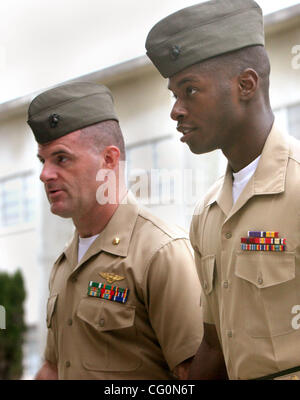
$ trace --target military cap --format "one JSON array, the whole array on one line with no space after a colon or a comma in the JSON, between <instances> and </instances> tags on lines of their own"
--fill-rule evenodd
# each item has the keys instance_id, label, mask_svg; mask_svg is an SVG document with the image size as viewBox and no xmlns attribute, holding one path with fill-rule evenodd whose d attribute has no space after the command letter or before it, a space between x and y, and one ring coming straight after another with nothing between
<instances>
[{"instance_id":1,"label":"military cap","mask_svg":"<svg viewBox=\"0 0 300 400\"><path fill-rule=\"evenodd\" d=\"M34 98L29 107L28 114L28 123L34 134L36 141L41 144L51 141L75 131L106 120L114 120L118 121L114 108L112 95L109 89L103 85L85 82L77 82L59 86L44 92Z\"/></svg>"},{"instance_id":2,"label":"military cap","mask_svg":"<svg viewBox=\"0 0 300 400\"><path fill-rule=\"evenodd\" d=\"M185 8L168 16L160 21L152 28L147 37L146 42L147 55L159 71L163 77L167 78L192 65L213 57L254 45L264 45L264 34L262 10L254 0L212 0Z\"/></svg>"}]
</instances>

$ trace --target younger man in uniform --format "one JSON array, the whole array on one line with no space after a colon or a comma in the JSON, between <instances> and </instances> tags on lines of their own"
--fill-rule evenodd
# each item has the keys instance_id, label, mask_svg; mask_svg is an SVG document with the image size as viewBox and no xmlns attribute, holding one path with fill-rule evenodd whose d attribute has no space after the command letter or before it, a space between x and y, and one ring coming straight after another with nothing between
<instances>
[{"instance_id":1,"label":"younger man in uniform","mask_svg":"<svg viewBox=\"0 0 300 400\"><path fill-rule=\"evenodd\" d=\"M300 330L293 329L292 322L295 306L300 304L300 163L300 146L298 141L282 133L276 128L269 100L269 84L270 64L264 45L263 19L260 7L252 0L213 0L178 11L159 22L151 29L146 42L147 54L163 76L169 79L169 88L174 94L176 100L170 116L177 122L177 130L183 134L181 141L187 144L193 153L203 154L220 148L228 160L226 175L215 184L197 207L192 221L190 237L194 249L199 276L203 287L204 337L191 369L190 377L194 379L241 379L298 379L300 375Z\"/></svg>"}]
</instances>

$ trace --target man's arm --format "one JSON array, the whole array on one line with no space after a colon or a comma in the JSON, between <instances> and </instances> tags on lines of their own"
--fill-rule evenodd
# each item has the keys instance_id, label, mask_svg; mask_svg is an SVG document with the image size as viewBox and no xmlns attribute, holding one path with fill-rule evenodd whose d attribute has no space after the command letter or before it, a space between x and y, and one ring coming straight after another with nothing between
<instances>
[{"instance_id":1,"label":"man's arm","mask_svg":"<svg viewBox=\"0 0 300 400\"><path fill-rule=\"evenodd\" d=\"M195 356L191 365L189 374L188 379L195 380L223 380L228 379L227 371L221 346L218 337L215 325L211 324L204 323L204 335L200 346Z\"/></svg>"},{"instance_id":2,"label":"man's arm","mask_svg":"<svg viewBox=\"0 0 300 400\"><path fill-rule=\"evenodd\" d=\"M47 361L46 360L36 375L35 380L57 380L58 378L58 373L56 365L52 364Z\"/></svg>"},{"instance_id":3,"label":"man's arm","mask_svg":"<svg viewBox=\"0 0 300 400\"><path fill-rule=\"evenodd\" d=\"M182 370L186 370L189 363L187 360L194 356L201 343L203 332L202 314L200 304L201 287L196 270L192 252L191 251L187 240L180 238L167 243L157 251L152 259L148 269L148 273L144 277L146 282L142 284L146 290L144 296L147 301L146 305L148 310L149 320L159 342L166 361L172 371L181 379L182 374Z\"/></svg>"}]
</instances>

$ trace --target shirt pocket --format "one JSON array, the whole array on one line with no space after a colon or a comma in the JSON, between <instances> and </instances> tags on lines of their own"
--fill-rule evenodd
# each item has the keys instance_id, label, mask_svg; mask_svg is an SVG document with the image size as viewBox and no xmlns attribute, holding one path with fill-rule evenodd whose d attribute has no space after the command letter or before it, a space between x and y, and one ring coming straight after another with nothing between
<instances>
[{"instance_id":1,"label":"shirt pocket","mask_svg":"<svg viewBox=\"0 0 300 400\"><path fill-rule=\"evenodd\" d=\"M83 365L87 370L102 371L131 371L137 369L140 364L139 351L137 347L137 334L135 324L135 307L130 305L120 304L96 298L83 298L80 302L76 313L80 323L81 329L84 330L82 359Z\"/></svg>"},{"instance_id":2,"label":"shirt pocket","mask_svg":"<svg viewBox=\"0 0 300 400\"><path fill-rule=\"evenodd\" d=\"M47 327L50 328L52 327L52 322L53 316L55 312L55 308L58 296L58 294L53 294L48 298L47 305L47 318L46 316Z\"/></svg>"},{"instance_id":3,"label":"shirt pocket","mask_svg":"<svg viewBox=\"0 0 300 400\"><path fill-rule=\"evenodd\" d=\"M236 254L235 275L241 280L241 289L239 297L243 310L243 318L247 332L253 337L262 338L277 336L286 334L294 331L291 324L291 312L292 308L297 302L297 291L295 275L295 253L291 252L252 252L238 251Z\"/></svg>"},{"instance_id":4,"label":"shirt pocket","mask_svg":"<svg viewBox=\"0 0 300 400\"><path fill-rule=\"evenodd\" d=\"M215 255L208 255L201 258L200 267L198 270L198 273L202 288L205 294L208 295L212 292L213 288L214 280L215 256Z\"/></svg>"}]
</instances>

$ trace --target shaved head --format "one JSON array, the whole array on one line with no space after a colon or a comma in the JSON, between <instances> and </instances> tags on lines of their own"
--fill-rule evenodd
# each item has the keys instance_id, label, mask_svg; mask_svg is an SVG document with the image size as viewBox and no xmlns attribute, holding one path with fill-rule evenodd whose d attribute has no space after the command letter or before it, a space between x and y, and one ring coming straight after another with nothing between
<instances>
[{"instance_id":1,"label":"shaved head","mask_svg":"<svg viewBox=\"0 0 300 400\"><path fill-rule=\"evenodd\" d=\"M245 48L212 58L198 64L197 64L202 72L214 73L218 74L219 73L225 74L226 77L230 79L243 73L247 69L253 69L259 77L260 81L260 86L266 100L269 100L269 86L270 64L266 49L262 46L251 46Z\"/></svg>"},{"instance_id":2,"label":"shaved head","mask_svg":"<svg viewBox=\"0 0 300 400\"><path fill-rule=\"evenodd\" d=\"M107 146L115 146L119 148L120 152L120 160L125 161L125 146L124 142L123 135L118 122L114 120L108 120L84 128L80 130L80 136L82 140L89 143L93 150L100 152Z\"/></svg>"}]
</instances>

